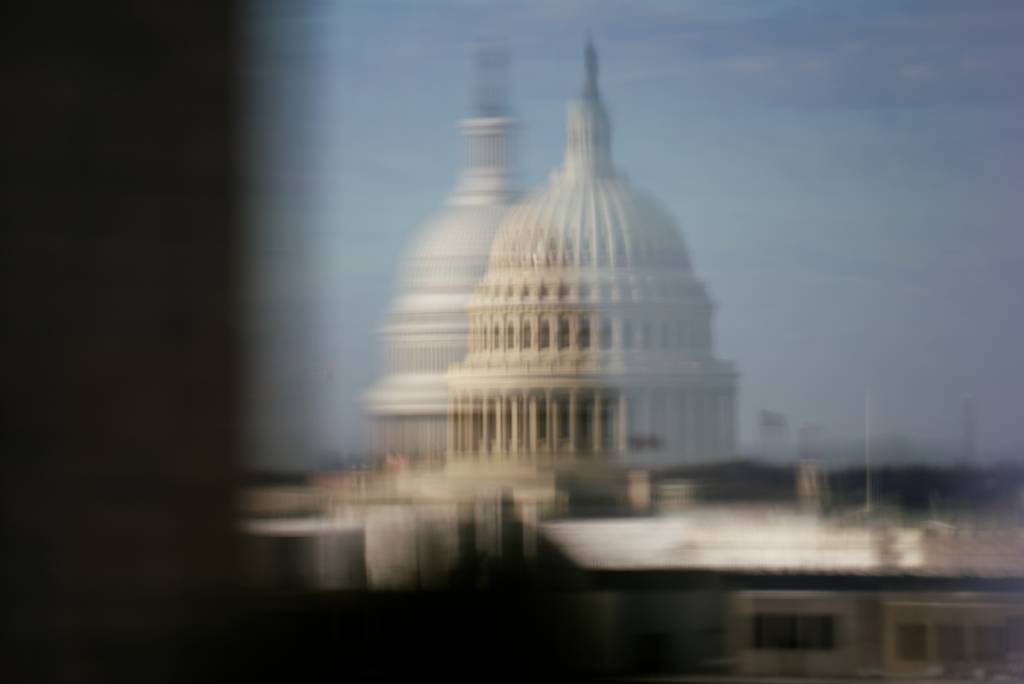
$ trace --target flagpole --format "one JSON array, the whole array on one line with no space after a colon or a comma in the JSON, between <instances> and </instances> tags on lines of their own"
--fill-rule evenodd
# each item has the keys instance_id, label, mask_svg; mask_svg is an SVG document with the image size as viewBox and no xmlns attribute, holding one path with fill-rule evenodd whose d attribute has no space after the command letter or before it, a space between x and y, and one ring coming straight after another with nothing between
<instances>
[{"instance_id":1,"label":"flagpole","mask_svg":"<svg viewBox=\"0 0 1024 684\"><path fill-rule=\"evenodd\" d=\"M872 509L872 492L870 470L871 465L870 456L870 394L867 389L865 392L865 426L864 447L865 469L866 507L866 512L870 513Z\"/></svg>"}]
</instances>

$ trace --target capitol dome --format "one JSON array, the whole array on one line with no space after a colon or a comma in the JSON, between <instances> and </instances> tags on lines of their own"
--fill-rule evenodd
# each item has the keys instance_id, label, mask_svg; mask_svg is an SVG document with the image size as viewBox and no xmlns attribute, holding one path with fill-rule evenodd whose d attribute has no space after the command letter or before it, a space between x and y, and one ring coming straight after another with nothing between
<instances>
[{"instance_id":1,"label":"capitol dome","mask_svg":"<svg viewBox=\"0 0 1024 684\"><path fill-rule=\"evenodd\" d=\"M470 337L468 354L449 371L450 412L448 462L450 468L558 468L587 462L659 465L709 460L732 455L735 441L735 372L731 364L714 357L712 330L713 303L694 271L680 228L656 200L631 185L612 162L610 122L598 91L596 52L588 43L583 91L568 109L565 161L547 185L507 211L491 247L486 271L469 302Z\"/></svg>"},{"instance_id":2,"label":"capitol dome","mask_svg":"<svg viewBox=\"0 0 1024 684\"><path fill-rule=\"evenodd\" d=\"M498 226L515 194L512 179L514 121L508 117L499 92L482 88L502 75L482 72L474 116L460 122L465 161L459 180L441 212L426 222L401 259L398 277L398 293L380 330L383 376L365 395L365 405L371 420L371 453L403 455L418 460L443 459L446 447L447 392L446 371L451 363L462 359L466 354L469 328L466 310L475 287L486 270L488 254Z\"/></svg>"}]
</instances>

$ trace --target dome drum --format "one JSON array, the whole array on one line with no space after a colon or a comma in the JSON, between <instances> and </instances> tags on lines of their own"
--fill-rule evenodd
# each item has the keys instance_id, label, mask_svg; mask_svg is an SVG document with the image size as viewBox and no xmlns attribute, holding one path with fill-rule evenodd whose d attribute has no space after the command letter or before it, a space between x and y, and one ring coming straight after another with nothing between
<instances>
[{"instance_id":1,"label":"dome drum","mask_svg":"<svg viewBox=\"0 0 1024 684\"><path fill-rule=\"evenodd\" d=\"M461 470L479 468L485 470L493 464L514 464L523 469L565 468L581 464L635 466L658 466L728 457L734 448L734 383L727 382L689 387L673 383L657 384L646 383L620 386L605 381L554 383L538 378L536 384L516 383L453 387L450 397L449 441L449 466Z\"/></svg>"}]
</instances>

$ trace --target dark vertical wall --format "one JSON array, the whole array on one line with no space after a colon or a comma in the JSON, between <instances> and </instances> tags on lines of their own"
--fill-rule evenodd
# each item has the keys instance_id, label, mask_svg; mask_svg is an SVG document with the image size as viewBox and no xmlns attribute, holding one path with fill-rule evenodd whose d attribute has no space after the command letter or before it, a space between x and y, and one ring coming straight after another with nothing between
<instances>
[{"instance_id":1,"label":"dark vertical wall","mask_svg":"<svg viewBox=\"0 0 1024 684\"><path fill-rule=\"evenodd\" d=\"M236 567L232 524L236 458L236 246L238 241L237 178L237 32L232 3L158 3L141 1L19 3L4 13L2 43L3 228L0 234L3 316L0 350L4 397L0 412L2 548L0 567L0 681L182 681L203 670L207 637L219 629L224 590L233 586Z\"/></svg>"}]
</instances>

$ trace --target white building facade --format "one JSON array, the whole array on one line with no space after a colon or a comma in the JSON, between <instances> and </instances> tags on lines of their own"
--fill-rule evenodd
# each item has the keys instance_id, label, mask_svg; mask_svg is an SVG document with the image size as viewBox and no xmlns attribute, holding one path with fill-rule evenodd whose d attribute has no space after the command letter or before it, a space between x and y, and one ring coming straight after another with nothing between
<instances>
[{"instance_id":1,"label":"white building facade","mask_svg":"<svg viewBox=\"0 0 1024 684\"><path fill-rule=\"evenodd\" d=\"M693 271L681 233L669 214L652 198L631 186L612 164L610 122L598 92L596 55L591 44L586 48L586 75L580 97L568 107L566 160L547 185L507 212L491 247L488 269L469 303L469 353L449 372L448 470L526 471L592 464L655 466L719 459L733 455L735 443L736 374L732 365L713 356L712 303Z\"/></svg>"}]
</instances>

